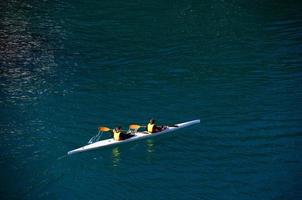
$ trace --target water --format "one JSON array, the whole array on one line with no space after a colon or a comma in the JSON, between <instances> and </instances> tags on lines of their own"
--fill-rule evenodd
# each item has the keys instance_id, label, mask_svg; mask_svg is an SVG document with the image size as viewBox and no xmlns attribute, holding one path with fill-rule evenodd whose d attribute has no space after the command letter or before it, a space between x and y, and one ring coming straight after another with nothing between
<instances>
[{"instance_id":1,"label":"water","mask_svg":"<svg viewBox=\"0 0 302 200\"><path fill-rule=\"evenodd\" d=\"M0 2L1 27L0 32L1 104L1 141L0 152L1 180L0 199L277 199L301 199L302 171L301 147L302 143L302 58L302 23L301 2L259 1L254 2L234 1L126 1L23 1L9 0ZM200 118L202 124L181 130L171 137L167 136L114 148L94 151L67 157L65 152L83 145L97 133L97 126L104 125L110 127L134 123L145 124L150 117L157 119L158 123L171 124Z\"/></svg>"}]
</instances>

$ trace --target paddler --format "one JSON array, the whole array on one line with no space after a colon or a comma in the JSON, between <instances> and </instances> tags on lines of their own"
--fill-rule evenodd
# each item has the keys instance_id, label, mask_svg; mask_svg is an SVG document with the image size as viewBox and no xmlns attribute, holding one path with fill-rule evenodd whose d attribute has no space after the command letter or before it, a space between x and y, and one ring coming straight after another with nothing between
<instances>
[{"instance_id":1,"label":"paddler","mask_svg":"<svg viewBox=\"0 0 302 200\"><path fill-rule=\"evenodd\" d=\"M119 126L114 129L113 130L113 136L114 140L118 141L127 139L132 137L135 135L128 134L124 131L123 131L121 126Z\"/></svg>"},{"instance_id":2,"label":"paddler","mask_svg":"<svg viewBox=\"0 0 302 200\"><path fill-rule=\"evenodd\" d=\"M163 128L162 126L158 126L155 124L155 120L154 119L150 119L150 120L147 126L147 132L150 134L158 132L162 130Z\"/></svg>"}]
</instances>

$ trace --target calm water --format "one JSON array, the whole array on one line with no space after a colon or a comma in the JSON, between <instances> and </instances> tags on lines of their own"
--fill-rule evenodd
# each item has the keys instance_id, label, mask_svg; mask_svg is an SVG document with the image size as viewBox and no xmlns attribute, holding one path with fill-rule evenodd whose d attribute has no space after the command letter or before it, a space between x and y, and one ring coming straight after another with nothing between
<instances>
[{"instance_id":1,"label":"calm water","mask_svg":"<svg viewBox=\"0 0 302 200\"><path fill-rule=\"evenodd\" d=\"M1 74L0 107L1 111L0 148L0 199L221 199L292 199L297 200L302 199L302 77L302 4L297 1L164 1L76 1L70 0L56 1L28 1L9 0L0 2L0 60ZM67 157L65 152L83 145L96 134L98 125L113 126L135 123L144 124L151 117L156 118L159 123L170 124L201 118L201 124L177 132L172 136L166 136L123 146L79 154Z\"/></svg>"}]
</instances>

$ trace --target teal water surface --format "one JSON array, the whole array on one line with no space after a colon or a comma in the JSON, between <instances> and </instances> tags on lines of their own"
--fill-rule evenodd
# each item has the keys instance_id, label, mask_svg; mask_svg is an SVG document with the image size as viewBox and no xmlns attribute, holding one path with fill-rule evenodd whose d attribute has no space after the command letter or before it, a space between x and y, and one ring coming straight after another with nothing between
<instances>
[{"instance_id":1,"label":"teal water surface","mask_svg":"<svg viewBox=\"0 0 302 200\"><path fill-rule=\"evenodd\" d=\"M302 199L302 146L302 43L302 7L300 1L97 1L59 0L49 1L27 1L9 0L0 2L0 17L1 117L0 176L1 180L0 199L212 199L289 199L297 200ZM97 127L101 125L112 127L119 125L126 127L132 123L145 124L151 116L161 124L171 124L201 118L200 124L176 132L171 136L166 136L113 148L102 149L66 157L68 151L86 144L97 132ZM111 136L104 134L104 139Z\"/></svg>"}]
</instances>

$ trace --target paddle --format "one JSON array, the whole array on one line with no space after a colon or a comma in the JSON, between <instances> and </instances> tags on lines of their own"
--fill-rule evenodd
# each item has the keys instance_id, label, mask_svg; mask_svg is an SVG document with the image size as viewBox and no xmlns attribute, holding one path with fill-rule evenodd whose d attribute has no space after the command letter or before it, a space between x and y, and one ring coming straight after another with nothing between
<instances>
[{"instance_id":1,"label":"paddle","mask_svg":"<svg viewBox=\"0 0 302 200\"><path fill-rule=\"evenodd\" d=\"M91 144L99 140L102 135L103 131L102 132L99 128L98 134L92 137L88 142L88 144Z\"/></svg>"},{"instance_id":2,"label":"paddle","mask_svg":"<svg viewBox=\"0 0 302 200\"><path fill-rule=\"evenodd\" d=\"M138 129L142 127L146 127L147 126L142 126L137 124L133 124L128 127L131 129ZM168 125L168 127L179 127L176 125Z\"/></svg>"},{"instance_id":3,"label":"paddle","mask_svg":"<svg viewBox=\"0 0 302 200\"><path fill-rule=\"evenodd\" d=\"M107 127L99 127L98 129L100 130L98 131L107 132L111 130L114 130ZM126 130L119 130L122 131L128 131Z\"/></svg>"},{"instance_id":4,"label":"paddle","mask_svg":"<svg viewBox=\"0 0 302 200\"><path fill-rule=\"evenodd\" d=\"M99 140L101 137L103 132L107 132L111 130L114 130L107 127L99 127L98 130L99 130L98 134L92 137L88 142L88 144L89 144L99 141ZM122 130L120 131L124 131L126 130Z\"/></svg>"},{"instance_id":5,"label":"paddle","mask_svg":"<svg viewBox=\"0 0 302 200\"><path fill-rule=\"evenodd\" d=\"M107 127L99 127L99 129L98 127L99 131L106 132L111 130L113 130Z\"/></svg>"},{"instance_id":6,"label":"paddle","mask_svg":"<svg viewBox=\"0 0 302 200\"><path fill-rule=\"evenodd\" d=\"M145 127L147 126L142 126L137 124L133 124L129 126L129 129L139 129L141 127Z\"/></svg>"}]
</instances>

